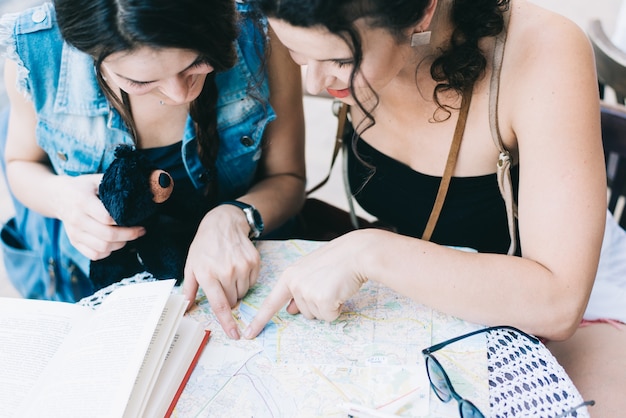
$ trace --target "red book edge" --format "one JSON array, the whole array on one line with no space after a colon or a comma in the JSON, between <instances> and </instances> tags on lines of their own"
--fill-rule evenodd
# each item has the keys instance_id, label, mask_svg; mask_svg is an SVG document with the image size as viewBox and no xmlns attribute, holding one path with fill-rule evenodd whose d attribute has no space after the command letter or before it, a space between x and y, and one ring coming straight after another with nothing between
<instances>
[{"instance_id":1,"label":"red book edge","mask_svg":"<svg viewBox=\"0 0 626 418\"><path fill-rule=\"evenodd\" d=\"M195 367L204 349L207 344L210 334L210 330L205 330L205 335L199 346L197 351L177 391L164 417L165 418L169 418L171 415Z\"/></svg>"}]
</instances>

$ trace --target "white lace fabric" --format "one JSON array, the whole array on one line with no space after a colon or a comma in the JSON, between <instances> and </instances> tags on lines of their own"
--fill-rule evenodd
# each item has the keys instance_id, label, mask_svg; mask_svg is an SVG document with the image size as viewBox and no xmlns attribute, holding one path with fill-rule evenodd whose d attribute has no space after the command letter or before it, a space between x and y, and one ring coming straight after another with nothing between
<instances>
[{"instance_id":1,"label":"white lace fabric","mask_svg":"<svg viewBox=\"0 0 626 418\"><path fill-rule=\"evenodd\" d=\"M487 344L489 379L490 416L497 417L554 417L582 403L583 399L563 368L542 343L535 344L524 337L505 330L496 330L488 333ZM571 412L567 417L590 417L586 407L582 407Z\"/></svg>"}]
</instances>

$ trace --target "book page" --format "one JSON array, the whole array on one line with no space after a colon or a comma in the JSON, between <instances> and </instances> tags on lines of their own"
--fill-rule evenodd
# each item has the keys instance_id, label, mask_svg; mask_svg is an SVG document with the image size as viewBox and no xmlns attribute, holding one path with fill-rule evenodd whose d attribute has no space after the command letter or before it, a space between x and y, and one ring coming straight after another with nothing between
<instances>
[{"instance_id":1,"label":"book page","mask_svg":"<svg viewBox=\"0 0 626 418\"><path fill-rule=\"evenodd\" d=\"M132 394L127 406L124 416L131 418L141 416L146 407L148 400L148 396L151 392L156 382L160 370L167 355L187 305L183 295L179 294L177 295L171 295L154 332L153 336L134 386Z\"/></svg>"},{"instance_id":2,"label":"book page","mask_svg":"<svg viewBox=\"0 0 626 418\"><path fill-rule=\"evenodd\" d=\"M0 406L0 417L7 417L13 414L42 373L44 369L72 328L75 318L81 315L88 316L94 312L90 309L69 303L13 298L0 298Z\"/></svg>"},{"instance_id":3,"label":"book page","mask_svg":"<svg viewBox=\"0 0 626 418\"><path fill-rule=\"evenodd\" d=\"M174 285L174 280L141 283L122 287L108 296L92 317L76 326L65 341L38 383L31 391L19 415L25 417L65 417L69 416L108 417L122 416L156 326Z\"/></svg>"}]
</instances>

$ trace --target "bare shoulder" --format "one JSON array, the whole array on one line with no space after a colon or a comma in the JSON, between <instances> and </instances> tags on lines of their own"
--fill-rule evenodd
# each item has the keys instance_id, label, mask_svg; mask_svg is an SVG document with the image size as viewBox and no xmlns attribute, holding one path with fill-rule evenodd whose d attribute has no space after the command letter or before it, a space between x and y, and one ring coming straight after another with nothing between
<instances>
[{"instance_id":1,"label":"bare shoulder","mask_svg":"<svg viewBox=\"0 0 626 418\"><path fill-rule=\"evenodd\" d=\"M508 122L509 138L515 137L516 125L527 123L542 114L548 114L558 108L565 114L570 107L577 106L576 112L585 111L592 115L596 110L591 107L597 100L597 81L592 47L583 29L575 23L565 17L524 0L512 0L511 5L511 16L502 71L500 102L504 120Z\"/></svg>"},{"instance_id":2,"label":"bare shoulder","mask_svg":"<svg viewBox=\"0 0 626 418\"><path fill-rule=\"evenodd\" d=\"M583 29L575 23L564 16L546 9L526 0L512 0L511 5L511 20L507 43L509 47L507 52L516 51L512 56L542 58L541 62L551 59L557 61L569 54L587 54L591 50L588 39Z\"/></svg>"}]
</instances>

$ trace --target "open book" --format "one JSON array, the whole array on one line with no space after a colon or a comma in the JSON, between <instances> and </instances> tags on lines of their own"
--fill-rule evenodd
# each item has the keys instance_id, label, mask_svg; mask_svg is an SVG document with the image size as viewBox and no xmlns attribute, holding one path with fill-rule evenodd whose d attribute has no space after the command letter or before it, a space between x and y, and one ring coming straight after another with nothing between
<instances>
[{"instance_id":1,"label":"open book","mask_svg":"<svg viewBox=\"0 0 626 418\"><path fill-rule=\"evenodd\" d=\"M208 332L197 321L183 316L186 305L182 295L172 294L174 279L133 284L114 290L96 310L70 303L10 298L0 298L0 417L161 417L169 415L208 339Z\"/></svg>"}]
</instances>

